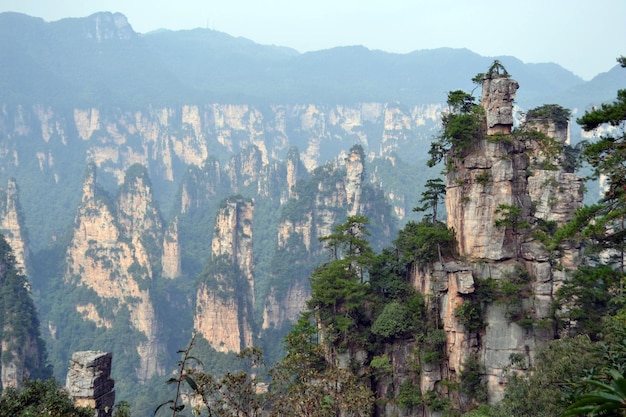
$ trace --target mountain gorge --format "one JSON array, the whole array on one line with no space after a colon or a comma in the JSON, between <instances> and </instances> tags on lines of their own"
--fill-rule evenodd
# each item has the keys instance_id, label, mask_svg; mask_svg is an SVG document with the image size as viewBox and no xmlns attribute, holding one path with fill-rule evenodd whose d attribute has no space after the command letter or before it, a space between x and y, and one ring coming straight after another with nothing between
<instances>
[{"instance_id":1,"label":"mountain gorge","mask_svg":"<svg viewBox=\"0 0 626 417\"><path fill-rule=\"evenodd\" d=\"M330 261L322 238L351 216L367 216L372 247L378 251L389 246L402 226L419 217L414 211L426 181L438 173L425 168L432 139L438 135L442 113L446 115L445 91L469 86L467 80L494 61L465 50L445 49L398 55L353 46L303 54L287 48L262 45L207 29L137 34L122 14L105 13L54 22L12 13L0 14L0 74L0 181L7 185L0 200L0 230L14 251L15 267L28 275L54 375L62 381L73 352L92 349L113 352L113 375L120 399L132 399L139 415L152 410L145 391L161 385L177 359L174 355L197 332L198 355L218 373L233 366L236 354L253 345L262 346L270 363L283 357L281 339L307 306L311 293L309 278L317 265ZM502 77L483 84L482 99L492 137L473 143L447 170L446 213L458 241L458 254L427 266L412 264L409 278L413 287L431 297L429 307L439 313L447 363L423 365L421 372L406 371L418 341L408 339L385 348L395 371L379 381L378 393L397 397L401 385L410 379L425 392L442 392L442 381L457 377L472 359L484 363L490 400L500 399L509 373L521 372L531 365L537 350L555 336L547 321L555 292L578 261L578 246L568 247L554 258L530 232L549 224L563 225L582 202L582 180L572 173L561 151L567 140L580 141L580 131L544 118L526 118L526 124L551 139L543 142L532 136L510 136L522 117L515 113L556 99L580 112L589 105L611 99L624 74L613 71L587 83L555 64L525 64L513 57L500 57L517 81ZM487 285L508 285L523 296L504 295L486 308L484 322L463 321L458 310L483 303L481 292ZM502 206L522 209L498 227ZM379 415L409 415L393 403Z\"/></svg>"}]
</instances>

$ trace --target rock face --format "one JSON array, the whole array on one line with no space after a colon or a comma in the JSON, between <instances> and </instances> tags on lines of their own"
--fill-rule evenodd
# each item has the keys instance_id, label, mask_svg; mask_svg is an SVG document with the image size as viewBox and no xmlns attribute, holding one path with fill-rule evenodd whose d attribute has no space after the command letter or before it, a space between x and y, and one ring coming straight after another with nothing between
<instances>
[{"instance_id":1,"label":"rock face","mask_svg":"<svg viewBox=\"0 0 626 417\"><path fill-rule=\"evenodd\" d=\"M325 261L323 248L318 239L331 234L333 226L344 221L348 216L363 215L369 217L371 225L383 225L389 229L375 231L382 235L390 236L393 222L390 207L386 203L385 198L372 184L364 184L363 178L365 167L363 148L355 145L347 155L343 153L337 163L317 167L309 178L299 180L296 185L290 187L291 198L283 204L277 235L277 249L272 262L274 270L268 297L264 304L262 330L279 329L296 321L301 311L305 310L310 293L309 279L312 267ZM289 164L298 166L295 153Z\"/></svg>"},{"instance_id":2,"label":"rock face","mask_svg":"<svg viewBox=\"0 0 626 417\"><path fill-rule=\"evenodd\" d=\"M76 406L83 407L89 407L95 409L95 417L111 417L115 403L115 398L114 381L110 378L111 374L112 354L108 352L94 351L82 351L73 353L66 379L66 387L71 397L74 399Z\"/></svg>"},{"instance_id":3,"label":"rock face","mask_svg":"<svg viewBox=\"0 0 626 417\"><path fill-rule=\"evenodd\" d=\"M197 290L196 303L196 311L194 317L194 327L218 352L239 352L244 348L252 346L254 337L252 332L253 320L254 288L252 237L253 211L254 206L251 200L235 197L226 200L218 212L212 243L212 254L208 270Z\"/></svg>"},{"instance_id":4,"label":"rock face","mask_svg":"<svg viewBox=\"0 0 626 417\"><path fill-rule=\"evenodd\" d=\"M40 105L26 106L3 105L0 112L0 155L4 177L16 176L19 184L24 167L33 164L50 182L47 187L19 195L27 214L27 223L32 222L28 211L42 199L64 207L69 194L76 199L82 170L86 161L93 161L103 178L111 176L120 186L123 182L126 170L134 164L144 164L155 184L177 185L184 182L190 166L204 168L206 164L217 164L223 171L231 156L253 147L258 148L258 159L241 161L247 174L258 160L265 166L287 154L292 147L297 147L301 166L289 168L298 176L304 175L356 143L362 143L372 156L385 157L421 142L426 149L433 130L437 128L442 105L438 103L404 108L397 105L378 103L359 103L352 105L278 105L259 108L248 105L213 104L167 107L148 107L130 110L90 107L74 108L67 112L54 107ZM116 28L114 14L98 14L83 35L101 39L125 36L124 25ZM27 224L33 251L45 246L57 230L44 232ZM412 207L396 192L393 201L398 214L409 212ZM57 214L66 225L72 222L71 210L64 209ZM236 184L241 190L250 178L241 177ZM229 179L216 176L217 183L225 184ZM98 18L101 23L96 30Z\"/></svg>"},{"instance_id":5,"label":"rock face","mask_svg":"<svg viewBox=\"0 0 626 417\"><path fill-rule=\"evenodd\" d=\"M513 79L496 75L486 77L483 81L482 90L482 104L485 109L487 126L487 135L493 135L499 133L509 134L513 125L513 103L517 89L519 88L519 84Z\"/></svg>"},{"instance_id":6,"label":"rock face","mask_svg":"<svg viewBox=\"0 0 626 417\"><path fill-rule=\"evenodd\" d=\"M115 206L110 203L103 191L97 187L95 166L89 165L83 187L83 197L76 216L74 234L66 254L66 265L65 280L68 285L85 286L93 290L100 300L117 300L117 307L110 311L102 307L94 309L94 300L83 305L76 305L77 312L92 312L84 318L92 319L95 323L106 327L107 320L101 317L117 315L122 306L130 311L130 325L146 337L136 346L141 362L137 370L138 379L143 382L155 374L162 374L163 368L156 360L163 348L158 339L158 326L148 284L154 279L153 262L161 256L159 250L162 246L163 223L151 197L151 186L144 167L136 166L129 171Z\"/></svg>"},{"instance_id":7,"label":"rock face","mask_svg":"<svg viewBox=\"0 0 626 417\"><path fill-rule=\"evenodd\" d=\"M15 179L9 179L6 190L0 191L0 230L11 247L12 248L18 270L27 275L29 274L28 266L30 254L28 246L28 240L26 236L18 195L18 188Z\"/></svg>"},{"instance_id":8,"label":"rock face","mask_svg":"<svg viewBox=\"0 0 626 417\"><path fill-rule=\"evenodd\" d=\"M46 363L46 348L40 337L38 315L30 294L30 286L17 264L9 245L2 235L0 235L0 389L11 387L20 387L26 379L45 379L50 376Z\"/></svg>"},{"instance_id":9,"label":"rock face","mask_svg":"<svg viewBox=\"0 0 626 417\"><path fill-rule=\"evenodd\" d=\"M460 258L465 260L438 264L427 270L414 270L413 285L418 289L434 296L446 336L447 364L434 372L422 372L421 387L435 387L442 378L455 379L470 360L478 360L483 367L490 402L498 401L501 397L509 375L523 371L532 365L537 350L556 336L550 321L550 309L557 290L571 269L579 264L579 248L570 245L562 248L558 253L549 253L531 233L551 224L561 225L572 218L575 210L582 206L582 179L565 169L563 147L567 137L567 126L557 126L551 121L529 120L523 128L512 132L511 101L518 86L516 81L506 78L486 79L483 85L483 99L489 132L486 137L470 145L462 156L448 160L446 204L448 226L455 229ZM483 303L483 324L470 332L457 316L461 306L479 296L476 289L479 285L493 285L501 290L499 302ZM503 288L514 288L514 294L504 295ZM540 134L528 134L528 128Z\"/></svg>"}]
</instances>

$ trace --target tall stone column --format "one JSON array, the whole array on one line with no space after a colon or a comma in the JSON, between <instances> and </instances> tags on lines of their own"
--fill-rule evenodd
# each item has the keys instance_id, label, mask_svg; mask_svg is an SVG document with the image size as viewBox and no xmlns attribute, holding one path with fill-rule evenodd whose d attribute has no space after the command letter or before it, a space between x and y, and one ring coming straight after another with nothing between
<instances>
[{"instance_id":1,"label":"tall stone column","mask_svg":"<svg viewBox=\"0 0 626 417\"><path fill-rule=\"evenodd\" d=\"M66 388L68 389L70 396L74 399L76 406L85 407L90 407L95 410L94 417L111 417L115 402L114 381L110 378L111 372L112 355L110 352L92 351L80 351L73 354L70 361L70 365L66 380Z\"/></svg>"}]
</instances>

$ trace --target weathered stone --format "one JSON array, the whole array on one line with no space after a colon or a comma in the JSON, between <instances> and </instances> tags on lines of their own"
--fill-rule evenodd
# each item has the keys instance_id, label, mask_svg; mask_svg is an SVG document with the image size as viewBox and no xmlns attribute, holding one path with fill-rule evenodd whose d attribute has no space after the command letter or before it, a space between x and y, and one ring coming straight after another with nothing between
<instances>
[{"instance_id":1,"label":"weathered stone","mask_svg":"<svg viewBox=\"0 0 626 417\"><path fill-rule=\"evenodd\" d=\"M487 127L487 134L492 135L498 133L510 134L513 123L513 103L519 84L511 78L499 77L494 78L487 78L483 80L482 97L482 102L486 111Z\"/></svg>"},{"instance_id":2,"label":"weathered stone","mask_svg":"<svg viewBox=\"0 0 626 417\"><path fill-rule=\"evenodd\" d=\"M151 186L144 168L136 166L135 175L128 179L118 197L116 206L111 207L97 194L95 165L89 164L83 185L83 197L77 211L72 239L66 253L66 269L64 279L68 284L89 286L101 299L116 299L129 310L133 327L144 335L145 339L137 344L140 363L137 369L137 376L141 382L163 373L163 366L155 359L161 356L164 347L158 339L158 326L149 289L140 286L138 282L153 280L152 262L160 255L148 252L145 242L152 242L157 247L161 245L164 226L152 197ZM107 321L102 319L97 311L82 316L102 326L107 326ZM77 311L89 312L89 306L77 306Z\"/></svg>"},{"instance_id":3,"label":"weathered stone","mask_svg":"<svg viewBox=\"0 0 626 417\"><path fill-rule=\"evenodd\" d=\"M567 268L575 268L580 260L579 249L574 245L564 245L558 253L549 253L539 240L533 240L532 233L539 227L550 227L549 221L559 225L569 220L582 203L582 182L580 178L565 171L561 164L564 158L552 153L543 170L536 162L548 157L541 146L527 143L510 131L513 123L512 103L518 84L509 78L498 77L484 81L482 102L487 116L488 134L505 135L481 139L465 149L462 158L451 158L448 162L446 201L448 226L456 231L459 253L465 262L447 262L444 266L448 276L445 282L437 276L439 264L430 269L412 271L414 289L433 295L428 302L435 303L446 335L447 362L438 370L446 370L440 377L454 380L469 358L478 358L484 367L490 403L501 399L510 374L523 372L531 364L538 349L556 336L550 326L542 326L542 321L550 316L556 291L568 277ZM506 280L520 289L519 294L508 296L505 303L487 304L483 328L469 332L456 316L459 307L464 304L478 279L493 279L500 285ZM436 369L423 369L422 388L435 386ZM520 214L497 227L496 222L504 219L508 207L517 207ZM544 133L557 136L557 144L565 142L560 131L548 127ZM520 367L511 363L512 354L518 362L521 358L526 365Z\"/></svg>"},{"instance_id":4,"label":"weathered stone","mask_svg":"<svg viewBox=\"0 0 626 417\"><path fill-rule=\"evenodd\" d=\"M95 412L94 417L111 417L115 401L114 381L110 379L112 360L112 354L107 352L95 351L83 351L79 352L75 352L72 356L66 380L66 387L70 395L74 400L77 406L85 406L94 408Z\"/></svg>"},{"instance_id":5,"label":"weathered stone","mask_svg":"<svg viewBox=\"0 0 626 417\"><path fill-rule=\"evenodd\" d=\"M219 352L238 352L253 345L252 319L254 300L254 285L252 239L253 214L254 206L252 201L237 197L226 200L218 212L212 242L212 260L216 262L224 262L240 272L239 276L228 276L218 271L210 278L217 284L210 286L205 284L199 285L196 298L196 310L194 314L194 328ZM232 280L238 280L233 285Z\"/></svg>"}]
</instances>

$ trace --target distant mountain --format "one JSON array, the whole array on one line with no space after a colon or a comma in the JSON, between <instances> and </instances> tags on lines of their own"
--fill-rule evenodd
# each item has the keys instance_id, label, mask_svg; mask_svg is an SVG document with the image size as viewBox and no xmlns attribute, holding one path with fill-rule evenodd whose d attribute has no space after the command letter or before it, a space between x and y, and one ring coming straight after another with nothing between
<instances>
[{"instance_id":1,"label":"distant mountain","mask_svg":"<svg viewBox=\"0 0 626 417\"><path fill-rule=\"evenodd\" d=\"M207 29L176 31L164 30L141 34L135 32L122 14L103 12L84 18L64 19L50 23L18 13L0 13L0 59L5 63L0 70L0 91L7 102L63 102L91 104L128 105L223 102L258 103L312 103L399 102L407 104L445 101L447 91L454 89L473 90L468 75L485 71L494 59L499 59L524 88L517 101L524 107L543 104L548 93L573 103L580 94L589 102L606 99L612 80L606 82L606 88L596 89L600 81L587 82L557 64L526 64L511 56L484 57L465 49L443 48L417 51L407 54L393 54L357 46L335 48L302 54L285 47L260 45L250 40Z\"/></svg>"}]
</instances>

